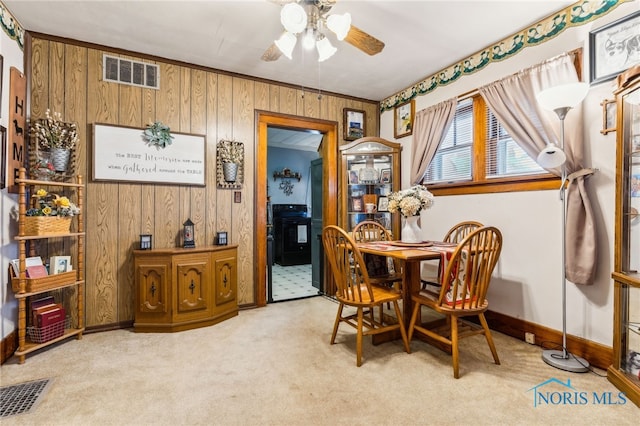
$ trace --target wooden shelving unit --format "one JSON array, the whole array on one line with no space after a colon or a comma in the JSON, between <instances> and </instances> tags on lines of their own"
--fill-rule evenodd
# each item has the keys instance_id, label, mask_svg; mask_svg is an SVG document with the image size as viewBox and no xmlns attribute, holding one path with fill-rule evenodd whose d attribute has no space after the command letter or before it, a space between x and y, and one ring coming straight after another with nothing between
<instances>
[{"instance_id":1,"label":"wooden shelving unit","mask_svg":"<svg viewBox=\"0 0 640 426\"><path fill-rule=\"evenodd\" d=\"M77 176L75 183L32 180L26 178L26 170L22 167L19 171L19 177L16 181L19 189L19 219L18 234L15 238L19 246L19 277L12 277L12 285L18 304L18 334L19 342L18 349L15 354L19 357L19 363L24 363L27 354L74 336L81 339L84 328L83 296L84 288L84 239L85 235L83 218L84 184L81 176ZM53 187L76 191L77 205L80 213L75 216L76 224L76 231L63 234L25 235L25 219L28 206L27 186L31 195L35 186L44 187ZM63 335L41 343L33 342L27 338L27 299L32 296L72 287L78 290L74 303L77 314L77 323L74 328L65 328ZM75 274L66 273L64 277L53 275L37 279L27 279L26 270L27 245L30 244L29 251L31 255L35 255L35 250L32 244L37 240L61 239L62 238L76 238L76 257Z\"/></svg>"}]
</instances>

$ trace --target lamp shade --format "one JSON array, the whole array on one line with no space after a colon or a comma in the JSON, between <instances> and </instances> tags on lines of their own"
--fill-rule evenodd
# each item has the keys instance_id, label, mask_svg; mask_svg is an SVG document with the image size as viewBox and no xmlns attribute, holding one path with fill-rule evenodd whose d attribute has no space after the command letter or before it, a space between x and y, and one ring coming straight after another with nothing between
<instances>
[{"instance_id":1,"label":"lamp shade","mask_svg":"<svg viewBox=\"0 0 640 426\"><path fill-rule=\"evenodd\" d=\"M563 150L553 143L549 143L537 156L537 162L541 167L546 168L555 168L561 166L566 160L566 156Z\"/></svg>"},{"instance_id":2,"label":"lamp shade","mask_svg":"<svg viewBox=\"0 0 640 426\"><path fill-rule=\"evenodd\" d=\"M342 15L335 14L327 17L327 26L331 31L335 33L338 40L342 41L347 35L350 30L351 26L351 17L349 13L346 13Z\"/></svg>"},{"instance_id":3,"label":"lamp shade","mask_svg":"<svg viewBox=\"0 0 640 426\"><path fill-rule=\"evenodd\" d=\"M288 3L282 7L281 14L281 22L287 31L294 34L297 34L303 31L307 25L307 15L303 7L297 3Z\"/></svg>"},{"instance_id":4,"label":"lamp shade","mask_svg":"<svg viewBox=\"0 0 640 426\"><path fill-rule=\"evenodd\" d=\"M548 110L553 111L560 108L572 108L579 104L587 95L589 88L589 83L577 82L551 87L540 92L535 97L542 107Z\"/></svg>"},{"instance_id":5,"label":"lamp shade","mask_svg":"<svg viewBox=\"0 0 640 426\"><path fill-rule=\"evenodd\" d=\"M314 30L312 28L308 28L305 32L303 37L302 38L302 47L306 50L311 50L315 47L316 43L316 38Z\"/></svg>"},{"instance_id":6,"label":"lamp shade","mask_svg":"<svg viewBox=\"0 0 640 426\"><path fill-rule=\"evenodd\" d=\"M288 32L284 32L280 38L274 42L277 47L288 59L292 59L292 53L296 43L297 39L292 33Z\"/></svg>"},{"instance_id":7,"label":"lamp shade","mask_svg":"<svg viewBox=\"0 0 640 426\"><path fill-rule=\"evenodd\" d=\"M326 37L323 37L317 41L316 46L319 56L317 61L322 62L327 59L334 55L337 50L330 42Z\"/></svg>"}]
</instances>

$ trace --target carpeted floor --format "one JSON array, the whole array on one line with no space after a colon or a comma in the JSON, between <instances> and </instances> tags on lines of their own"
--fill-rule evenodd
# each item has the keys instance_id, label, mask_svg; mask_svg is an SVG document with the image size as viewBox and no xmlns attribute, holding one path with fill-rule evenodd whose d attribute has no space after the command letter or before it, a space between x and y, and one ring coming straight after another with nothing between
<instances>
[{"instance_id":1,"label":"carpeted floor","mask_svg":"<svg viewBox=\"0 0 640 426\"><path fill-rule=\"evenodd\" d=\"M495 340L502 365L494 365L482 335L466 339L461 344L461 379L453 380L450 356L422 342L412 341L412 354L405 353L399 341L374 346L365 337L363 366L355 367L355 334L352 328L340 328L335 346L328 344L338 304L326 297L314 297L240 312L239 316L214 326L170 334L150 333L145 334L122 330L90 334L79 340L70 340L27 357L26 364L18 365L15 357L1 367L2 386L45 378L52 378L51 388L31 413L2 418L2 425L388 425L527 425L531 424L594 425L633 425L640 419L640 409L630 402L623 403L617 389L604 378L594 374L571 374L550 367L541 360L541 349L495 332ZM534 400L536 393L548 397L549 403Z\"/></svg>"}]
</instances>

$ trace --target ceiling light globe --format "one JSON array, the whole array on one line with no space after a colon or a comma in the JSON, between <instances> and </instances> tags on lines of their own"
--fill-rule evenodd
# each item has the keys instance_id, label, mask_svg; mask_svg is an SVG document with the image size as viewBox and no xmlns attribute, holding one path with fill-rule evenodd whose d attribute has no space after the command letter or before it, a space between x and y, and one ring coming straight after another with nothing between
<instances>
[{"instance_id":1,"label":"ceiling light globe","mask_svg":"<svg viewBox=\"0 0 640 426\"><path fill-rule=\"evenodd\" d=\"M316 39L313 28L308 28L305 33L304 37L302 39L302 45L305 50L312 50L314 47L316 43Z\"/></svg>"},{"instance_id":2,"label":"ceiling light globe","mask_svg":"<svg viewBox=\"0 0 640 426\"><path fill-rule=\"evenodd\" d=\"M292 53L296 43L297 39L294 35L288 32L284 32L280 38L274 42L278 48L288 59L292 59Z\"/></svg>"},{"instance_id":3,"label":"ceiling light globe","mask_svg":"<svg viewBox=\"0 0 640 426\"><path fill-rule=\"evenodd\" d=\"M326 37L324 37L316 42L316 46L319 56L317 61L322 62L329 58L335 54L337 50L330 42Z\"/></svg>"},{"instance_id":4,"label":"ceiling light globe","mask_svg":"<svg viewBox=\"0 0 640 426\"><path fill-rule=\"evenodd\" d=\"M327 26L331 31L335 33L338 40L342 41L347 35L350 30L351 26L351 15L348 13L341 15L331 15L327 17Z\"/></svg>"},{"instance_id":5,"label":"ceiling light globe","mask_svg":"<svg viewBox=\"0 0 640 426\"><path fill-rule=\"evenodd\" d=\"M293 34L297 34L303 31L307 26L307 14L302 6L297 3L289 3L284 5L281 11L281 22L287 31Z\"/></svg>"}]
</instances>

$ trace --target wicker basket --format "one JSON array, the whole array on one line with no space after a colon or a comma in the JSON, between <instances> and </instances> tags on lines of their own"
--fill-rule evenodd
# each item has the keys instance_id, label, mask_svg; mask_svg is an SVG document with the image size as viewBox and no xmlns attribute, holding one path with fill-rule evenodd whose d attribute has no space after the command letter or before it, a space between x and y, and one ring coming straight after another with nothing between
<instances>
[{"instance_id":1,"label":"wicker basket","mask_svg":"<svg viewBox=\"0 0 640 426\"><path fill-rule=\"evenodd\" d=\"M25 278L25 292L29 293L48 290L57 288L71 284L75 282L77 277L75 270L68 272L45 276L47 277L35 278ZM20 292L20 280L12 272L11 277L12 290L17 293Z\"/></svg>"},{"instance_id":2,"label":"wicker basket","mask_svg":"<svg viewBox=\"0 0 640 426\"><path fill-rule=\"evenodd\" d=\"M58 216L25 216L24 229L25 235L49 235L66 234L70 232L71 217L67 216L62 217Z\"/></svg>"}]
</instances>

